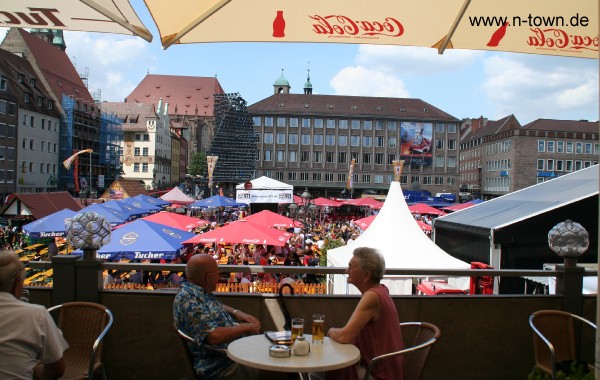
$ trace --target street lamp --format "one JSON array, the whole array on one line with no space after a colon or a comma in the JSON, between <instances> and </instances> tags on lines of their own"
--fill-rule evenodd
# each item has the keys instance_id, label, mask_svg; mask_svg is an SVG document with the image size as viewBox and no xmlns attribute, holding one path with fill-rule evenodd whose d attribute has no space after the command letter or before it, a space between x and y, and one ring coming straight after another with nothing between
<instances>
[{"instance_id":1,"label":"street lamp","mask_svg":"<svg viewBox=\"0 0 600 380\"><path fill-rule=\"evenodd\" d=\"M292 218L303 223L305 235L310 229L311 219L316 215L317 211L317 206L313 203L310 202L312 197L307 188L305 190L300 196L303 200L303 204L300 206L293 202L288 207Z\"/></svg>"}]
</instances>

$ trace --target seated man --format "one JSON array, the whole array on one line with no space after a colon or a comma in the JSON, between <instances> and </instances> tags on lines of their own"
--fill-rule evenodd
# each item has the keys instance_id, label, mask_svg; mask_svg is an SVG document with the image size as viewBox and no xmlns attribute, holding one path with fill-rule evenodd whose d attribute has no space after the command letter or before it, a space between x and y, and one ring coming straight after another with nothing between
<instances>
[{"instance_id":1,"label":"seated man","mask_svg":"<svg viewBox=\"0 0 600 380\"><path fill-rule=\"evenodd\" d=\"M404 346L399 324L399 320L396 309L387 287L380 283L385 271L385 262L383 257L376 249L360 247L354 250L346 272L348 276L347 281L357 287L362 296L352 315L344 327L328 329L328 337L340 343L353 343L359 348L361 356L360 378L364 378L364 371L374 357L391 352L402 350ZM401 355L397 357L383 361L374 368L371 374L372 378L378 380L403 380L403 359ZM357 374L353 367L347 367L345 370L326 372L327 378L338 379L358 379ZM385 333L385 340L381 335Z\"/></svg>"},{"instance_id":2,"label":"seated man","mask_svg":"<svg viewBox=\"0 0 600 380\"><path fill-rule=\"evenodd\" d=\"M47 311L43 306L26 303L19 300L22 294L25 274L23 265L14 253L0 253L0 379L43 379L58 378L64 374L65 366L63 355L68 346L60 331Z\"/></svg>"},{"instance_id":3,"label":"seated man","mask_svg":"<svg viewBox=\"0 0 600 380\"><path fill-rule=\"evenodd\" d=\"M206 347L208 345L224 347L230 342L245 335L260 333L261 324L255 317L225 305L218 301L213 294L219 280L219 271L217 263L211 255L199 254L192 257L186 265L186 272L187 282L181 282L181 289L175 298L173 308L174 320L177 327L195 340L197 344L191 350L195 363L195 369L200 377L210 379L249 379L256 378L256 374L252 369L238 365L232 361L224 354Z\"/></svg>"}]
</instances>

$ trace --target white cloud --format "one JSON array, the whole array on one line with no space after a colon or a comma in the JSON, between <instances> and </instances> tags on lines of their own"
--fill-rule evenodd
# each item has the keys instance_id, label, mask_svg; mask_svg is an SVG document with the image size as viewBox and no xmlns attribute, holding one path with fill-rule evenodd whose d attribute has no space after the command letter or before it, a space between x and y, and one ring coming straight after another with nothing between
<instances>
[{"instance_id":1,"label":"white cloud","mask_svg":"<svg viewBox=\"0 0 600 380\"><path fill-rule=\"evenodd\" d=\"M541 118L572 119L597 119L598 111L598 66L596 61L547 57L534 57L515 55L494 55L484 61L485 79L482 84L482 88L488 99L494 106L495 115L489 117L501 117L513 113L522 123Z\"/></svg>"},{"instance_id":2,"label":"white cloud","mask_svg":"<svg viewBox=\"0 0 600 380\"><path fill-rule=\"evenodd\" d=\"M409 97L409 93L406 89L402 80L391 74L386 74L380 71L368 69L362 66L353 66L344 68L340 71L331 79L330 84L336 95L370 96L383 97Z\"/></svg>"},{"instance_id":3,"label":"white cloud","mask_svg":"<svg viewBox=\"0 0 600 380\"><path fill-rule=\"evenodd\" d=\"M78 72L87 67L89 71L89 87L102 90L102 100L113 101L122 101L136 86L148 70L153 71L157 63L157 58L150 50L150 44L140 38L95 33L65 32L65 39L67 46L67 53L71 59L75 61Z\"/></svg>"}]
</instances>

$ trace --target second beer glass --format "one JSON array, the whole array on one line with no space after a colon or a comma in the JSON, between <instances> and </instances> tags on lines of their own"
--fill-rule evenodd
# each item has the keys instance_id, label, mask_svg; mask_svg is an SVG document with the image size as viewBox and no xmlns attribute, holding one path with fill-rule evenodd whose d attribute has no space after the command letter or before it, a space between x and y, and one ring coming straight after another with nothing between
<instances>
[{"instance_id":1,"label":"second beer glass","mask_svg":"<svg viewBox=\"0 0 600 380\"><path fill-rule=\"evenodd\" d=\"M294 342L297 336L303 336L304 330L304 319L300 318L294 318L292 319L292 323L291 336L292 342Z\"/></svg>"},{"instance_id":2,"label":"second beer glass","mask_svg":"<svg viewBox=\"0 0 600 380\"><path fill-rule=\"evenodd\" d=\"M324 339L324 332L325 328L324 326L325 318L325 314L313 314L312 321L312 343L318 343L322 344Z\"/></svg>"}]
</instances>

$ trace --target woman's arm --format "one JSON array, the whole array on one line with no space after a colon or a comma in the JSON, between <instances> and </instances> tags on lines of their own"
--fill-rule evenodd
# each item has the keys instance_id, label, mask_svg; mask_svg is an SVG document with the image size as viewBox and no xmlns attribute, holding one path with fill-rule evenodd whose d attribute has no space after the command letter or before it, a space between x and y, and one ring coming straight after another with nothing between
<instances>
[{"instance_id":1,"label":"woman's arm","mask_svg":"<svg viewBox=\"0 0 600 380\"><path fill-rule=\"evenodd\" d=\"M367 291L362 297L353 313L345 326L341 328L333 328L329 329L328 334L329 337L337 342L346 344L353 342L360 332L368 322L379 316L380 308L380 303L379 298L375 292Z\"/></svg>"}]
</instances>

